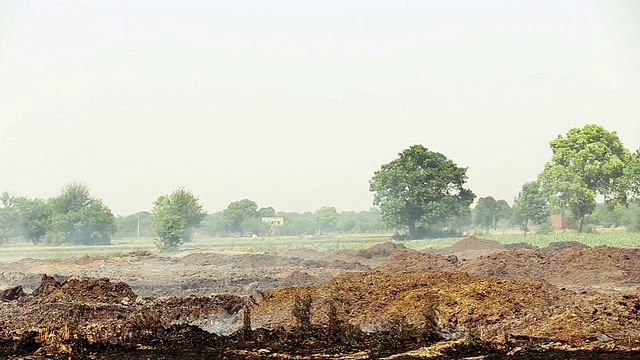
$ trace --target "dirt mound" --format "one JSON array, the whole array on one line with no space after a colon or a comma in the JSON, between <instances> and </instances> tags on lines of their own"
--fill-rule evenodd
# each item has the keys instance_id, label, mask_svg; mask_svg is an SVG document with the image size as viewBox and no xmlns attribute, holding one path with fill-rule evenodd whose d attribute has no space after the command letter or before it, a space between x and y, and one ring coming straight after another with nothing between
<instances>
[{"instance_id":1,"label":"dirt mound","mask_svg":"<svg viewBox=\"0 0 640 360\"><path fill-rule=\"evenodd\" d=\"M548 246L543 249L546 253L556 254L569 249L575 249L579 250L588 248L589 246L577 241L562 241L560 242L552 242L548 244Z\"/></svg>"},{"instance_id":2,"label":"dirt mound","mask_svg":"<svg viewBox=\"0 0 640 360\"><path fill-rule=\"evenodd\" d=\"M384 243L377 244L365 249L357 251L357 256L362 257L369 259L376 257L387 257L398 252L409 250L402 244L390 242L386 242Z\"/></svg>"},{"instance_id":3,"label":"dirt mound","mask_svg":"<svg viewBox=\"0 0 640 360\"><path fill-rule=\"evenodd\" d=\"M304 288L285 288L275 290L253 309L254 323L266 326L295 326L291 311L296 299L308 292L312 298L312 322L322 323L326 320L332 303L344 320L372 332L389 326L390 319L399 316L415 326L424 326L424 311L437 306L440 324L444 333L453 338L464 336L470 329L479 328L486 339L499 339L507 334L550 338L577 343L605 334L638 336L636 328L640 323L640 296L616 298L592 292L578 293L563 291L548 283L539 281L523 281L476 277L461 272L397 273L353 273L342 275L325 285L316 285Z\"/></svg>"},{"instance_id":4,"label":"dirt mound","mask_svg":"<svg viewBox=\"0 0 640 360\"><path fill-rule=\"evenodd\" d=\"M433 254L451 255L455 255L459 258L466 259L472 259L480 256L502 251L506 250L505 249L504 245L494 240L481 239L471 236L460 240L451 246L442 248L427 248L422 251Z\"/></svg>"},{"instance_id":5,"label":"dirt mound","mask_svg":"<svg viewBox=\"0 0 640 360\"><path fill-rule=\"evenodd\" d=\"M41 285L30 295L52 301L58 300L89 301L96 301L110 303L118 303L124 300L135 300L137 296L126 283L120 282L113 283L107 278L102 278L94 280L86 280L72 279L61 283L53 278L43 274Z\"/></svg>"},{"instance_id":6,"label":"dirt mound","mask_svg":"<svg viewBox=\"0 0 640 360\"><path fill-rule=\"evenodd\" d=\"M531 244L523 242L518 242L520 243L514 243L506 244L504 245L505 249L512 250L534 249L538 248L537 247Z\"/></svg>"},{"instance_id":7,"label":"dirt mound","mask_svg":"<svg viewBox=\"0 0 640 360\"><path fill-rule=\"evenodd\" d=\"M596 285L615 285L640 286L640 252L635 249L627 249L604 246L599 247L578 249L574 248L555 254L552 258L552 266L549 270L548 278L558 283L565 281L569 284Z\"/></svg>"},{"instance_id":8,"label":"dirt mound","mask_svg":"<svg viewBox=\"0 0 640 360\"><path fill-rule=\"evenodd\" d=\"M305 259L297 257L287 257L270 254L249 254L227 255L212 253L195 253L182 257L178 262L201 266L217 266L235 269L285 267L326 268L350 270L368 270L369 268L361 264L334 259Z\"/></svg>"},{"instance_id":9,"label":"dirt mound","mask_svg":"<svg viewBox=\"0 0 640 360\"><path fill-rule=\"evenodd\" d=\"M227 335L241 328L242 324L241 319L237 314L245 305L246 299L233 294L217 294L208 296L197 296L193 295L185 297L174 297L154 299L144 306L144 311L148 314L157 317L157 321L163 324L188 324L198 326L210 332L220 335Z\"/></svg>"},{"instance_id":10,"label":"dirt mound","mask_svg":"<svg viewBox=\"0 0 640 360\"><path fill-rule=\"evenodd\" d=\"M598 247L577 249L572 246L558 253L542 249L509 251L485 256L465 262L459 269L481 276L494 276L510 279L528 279L533 278L544 279L552 283L569 288L606 288L614 290L626 287L633 292L640 284L640 254L638 250L602 246Z\"/></svg>"},{"instance_id":11,"label":"dirt mound","mask_svg":"<svg viewBox=\"0 0 640 360\"><path fill-rule=\"evenodd\" d=\"M550 263L550 256L541 250L537 249L531 250L517 250L501 252L479 257L468 261L460 269L479 276L493 276L508 279L530 279L534 278L541 279L545 279L548 274L546 270Z\"/></svg>"},{"instance_id":12,"label":"dirt mound","mask_svg":"<svg viewBox=\"0 0 640 360\"><path fill-rule=\"evenodd\" d=\"M390 272L413 271L432 271L436 270L443 271L451 271L457 269L459 261L455 255L437 255L413 251L404 251L393 254L375 269L379 271Z\"/></svg>"},{"instance_id":13,"label":"dirt mound","mask_svg":"<svg viewBox=\"0 0 640 360\"><path fill-rule=\"evenodd\" d=\"M478 277L462 272L390 273L370 272L366 273L345 273L322 285L283 288L270 292L259 302L229 294L128 300L110 301L117 294L128 293L126 284L111 283L108 279L58 281L46 275L36 294L29 294L10 301L0 301L0 356L35 359L56 358L115 358L122 359L155 358L189 359L200 358L252 359L267 358L380 358L420 348L436 341L437 337L425 337L427 327L452 340L438 346L447 348L444 358L463 358L465 354L501 354L499 358L508 358L508 352L523 352L523 346L536 346L538 352L579 347L583 349L604 348L640 348L640 295L608 296L593 292L564 291L544 281L520 281ZM297 314L305 313L299 300L310 294L309 324L301 326L300 320L294 322L292 309L298 308ZM464 348L458 348L461 339L479 337ZM51 297L56 301L41 301ZM606 357L611 353L597 353ZM363 333L358 326L370 332Z\"/></svg>"},{"instance_id":14,"label":"dirt mound","mask_svg":"<svg viewBox=\"0 0 640 360\"><path fill-rule=\"evenodd\" d=\"M389 272L416 271L465 271L478 276L493 276L505 279L514 279L518 280L535 279L545 280L559 286L577 290L589 288L602 291L634 293L640 288L640 250L602 246L592 248L571 244L554 246L551 251L539 248L496 252L470 259L459 260L456 256L421 253L409 251L397 253L384 260L375 270ZM563 251L553 250L563 248Z\"/></svg>"},{"instance_id":15,"label":"dirt mound","mask_svg":"<svg viewBox=\"0 0 640 360\"><path fill-rule=\"evenodd\" d=\"M457 242L452 246L440 249L439 253L444 254L451 254L459 252L463 252L472 250L491 249L504 249L504 245L497 241L492 240L482 239L472 236L471 236Z\"/></svg>"}]
</instances>

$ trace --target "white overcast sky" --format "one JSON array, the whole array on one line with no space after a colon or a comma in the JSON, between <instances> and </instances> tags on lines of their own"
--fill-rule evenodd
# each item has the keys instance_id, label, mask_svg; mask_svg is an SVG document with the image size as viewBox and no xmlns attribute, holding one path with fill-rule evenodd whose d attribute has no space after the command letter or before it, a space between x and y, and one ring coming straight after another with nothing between
<instances>
[{"instance_id":1,"label":"white overcast sky","mask_svg":"<svg viewBox=\"0 0 640 360\"><path fill-rule=\"evenodd\" d=\"M306 211L333 204L339 211L368 209L373 199L367 184L374 171L412 144L421 144L468 168L469 186L478 196L494 196L511 202L524 182L534 180L550 157L549 141L572 128L595 122L617 133L631 151L640 147L640 1L364 1L0 1L0 190L32 197L54 196L66 182L83 181L119 215L150 209L155 198L182 186L198 195L207 211L220 211L232 201L247 198L282 211Z\"/></svg>"}]
</instances>

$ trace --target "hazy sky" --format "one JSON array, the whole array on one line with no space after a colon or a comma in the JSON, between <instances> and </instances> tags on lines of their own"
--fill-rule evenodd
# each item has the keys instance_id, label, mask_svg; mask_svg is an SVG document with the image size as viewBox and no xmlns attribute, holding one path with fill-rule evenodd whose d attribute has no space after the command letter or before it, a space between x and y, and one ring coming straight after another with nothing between
<instances>
[{"instance_id":1,"label":"hazy sky","mask_svg":"<svg viewBox=\"0 0 640 360\"><path fill-rule=\"evenodd\" d=\"M341 211L369 209L373 198L367 187L373 172L404 149L418 142L468 168L469 186L478 196L494 196L511 202L524 182L534 180L550 157L549 141L572 128L594 122L616 132L631 151L640 147L640 1L345 1L0 1L0 190L32 197L52 197L69 181L83 181L119 215L150 209L155 198L182 186L198 195L207 211L215 212L244 197L282 211L306 211L333 204Z\"/></svg>"}]
</instances>

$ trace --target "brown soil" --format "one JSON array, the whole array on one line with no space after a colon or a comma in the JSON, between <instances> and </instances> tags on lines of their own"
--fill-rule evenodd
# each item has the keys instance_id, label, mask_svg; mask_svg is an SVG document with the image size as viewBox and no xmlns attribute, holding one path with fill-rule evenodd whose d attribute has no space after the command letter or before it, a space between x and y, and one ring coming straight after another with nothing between
<instances>
[{"instance_id":1,"label":"brown soil","mask_svg":"<svg viewBox=\"0 0 640 360\"><path fill-rule=\"evenodd\" d=\"M460 258L469 259L502 251L506 249L505 245L493 240L480 239L473 236L460 240L450 247L440 248L430 248L423 251L433 254L454 255Z\"/></svg>"},{"instance_id":2,"label":"brown soil","mask_svg":"<svg viewBox=\"0 0 640 360\"><path fill-rule=\"evenodd\" d=\"M376 270L386 272L409 271L432 271L436 270L445 271L451 271L459 268L459 259L454 255L437 255L415 251L403 251L390 256L387 260L377 267Z\"/></svg>"},{"instance_id":3,"label":"brown soil","mask_svg":"<svg viewBox=\"0 0 640 360\"><path fill-rule=\"evenodd\" d=\"M634 248L588 247L578 243L551 244L548 248L507 247L488 240L470 238L444 249L419 252L391 242L360 251L319 252L304 250L262 255L229 255L205 253L169 258L139 252L117 257L84 257L45 260L27 259L0 266L0 358L40 359L45 358L199 359L290 358L378 358L391 355L404 359L425 358L541 359L638 358L640 347L640 250ZM301 314L300 303L307 293L311 296L310 323L306 324L292 314ZM442 341L435 342L432 324L436 318ZM242 326L250 313L252 330Z\"/></svg>"},{"instance_id":4,"label":"brown soil","mask_svg":"<svg viewBox=\"0 0 640 360\"><path fill-rule=\"evenodd\" d=\"M271 255L244 254L236 255L226 255L211 253L202 253L173 258L161 257L142 252L138 252L122 256L112 257L97 256L62 259L24 259L10 264L0 264L0 289L22 285L26 291L34 291L40 284L40 278L43 273L56 274L57 280L65 280L72 276L82 279L90 279L107 277L116 282L126 282L138 295L150 297L197 294L202 295L224 292L231 292L243 295L253 294L257 291L264 292L283 286L305 285L328 281L340 272L354 270L363 271L370 270L369 266L363 265L357 261L347 261L336 259L317 260ZM296 282L302 277L291 274L304 273L304 281Z\"/></svg>"},{"instance_id":5,"label":"brown soil","mask_svg":"<svg viewBox=\"0 0 640 360\"><path fill-rule=\"evenodd\" d=\"M396 253L408 250L405 246L401 244L390 242L384 242L386 243L377 244L367 249L357 251L357 256L362 257L369 259L376 257L387 257Z\"/></svg>"},{"instance_id":6,"label":"brown soil","mask_svg":"<svg viewBox=\"0 0 640 360\"><path fill-rule=\"evenodd\" d=\"M485 340L500 341L507 337L529 336L551 338L559 341L581 344L606 335L622 339L632 337L640 340L640 333L637 329L640 325L640 296L617 297L593 292L577 293L560 289L548 283L540 281L507 280L472 276L463 272L395 273L370 272L345 274L338 277L328 284L305 287L282 288L273 291L252 310L254 323L260 326L295 326L291 311L296 297L309 292L313 299L312 322L322 323L326 321L330 304L337 306L343 319L368 331L381 331L393 315L401 314L411 323L422 326L424 321L424 310L433 306L437 307L442 330L452 338L463 337L470 329L479 328Z\"/></svg>"},{"instance_id":7,"label":"brown soil","mask_svg":"<svg viewBox=\"0 0 640 360\"><path fill-rule=\"evenodd\" d=\"M459 250L466 249L475 242L486 248L491 247L498 251L485 255L472 258L459 258L454 255L426 254L410 251L393 254L375 269L390 272L446 270L444 271L458 270L481 276L494 276L506 279L542 279L559 286L576 290L591 289L607 292L615 292L636 293L640 286L640 249L602 246L590 248L583 244L574 242L563 243L551 243L549 247L541 249L536 248L519 250L498 249L494 243L485 240L480 242L475 239L461 241L462 245L457 245L441 250L442 254L459 253Z\"/></svg>"}]
</instances>

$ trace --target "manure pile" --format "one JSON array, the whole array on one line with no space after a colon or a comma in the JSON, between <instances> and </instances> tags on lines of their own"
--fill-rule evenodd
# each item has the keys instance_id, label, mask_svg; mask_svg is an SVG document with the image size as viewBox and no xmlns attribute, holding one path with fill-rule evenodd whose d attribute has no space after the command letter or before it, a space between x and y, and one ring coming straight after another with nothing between
<instances>
[{"instance_id":1,"label":"manure pile","mask_svg":"<svg viewBox=\"0 0 640 360\"><path fill-rule=\"evenodd\" d=\"M372 359L392 356L396 359L439 359L462 358L495 359L640 359L640 251L613 247L587 247L578 243L558 243L542 249L517 244L509 247L487 240L468 238L448 248L417 251L395 243L383 243L364 250L320 252L297 250L282 254L252 254L230 255L202 253L170 258L140 252L116 257L82 257L66 259L26 260L0 265L0 358L17 359L270 359L291 358ZM49 269L57 275L41 275Z\"/></svg>"},{"instance_id":2,"label":"manure pile","mask_svg":"<svg viewBox=\"0 0 640 360\"><path fill-rule=\"evenodd\" d=\"M506 250L470 259L459 259L454 255L443 255L407 250L393 254L378 266L376 270L389 272L442 270L449 271L464 271L481 276L494 276L505 279L536 279L545 280L556 285L576 290L591 289L613 292L637 293L640 285L640 252L636 249L628 249L604 246L590 248L585 246L573 246L557 251L557 247L538 249Z\"/></svg>"},{"instance_id":3,"label":"manure pile","mask_svg":"<svg viewBox=\"0 0 640 360\"><path fill-rule=\"evenodd\" d=\"M560 289L544 281L507 280L473 276L463 272L390 273L376 272L356 272L340 275L327 284L275 289L260 300L228 294L201 296L143 298L136 295L127 285L106 279L57 281L45 274L39 287L29 295L18 287L6 290L0 303L0 357L25 359L76 358L82 359L137 358L161 359L254 358L377 358L401 353L404 358L423 358L440 359L490 353L499 358L528 358L532 353L561 358L578 350L585 351L584 360L597 352L622 359L630 359L640 355L640 297L607 295L589 291L579 293Z\"/></svg>"}]
</instances>

